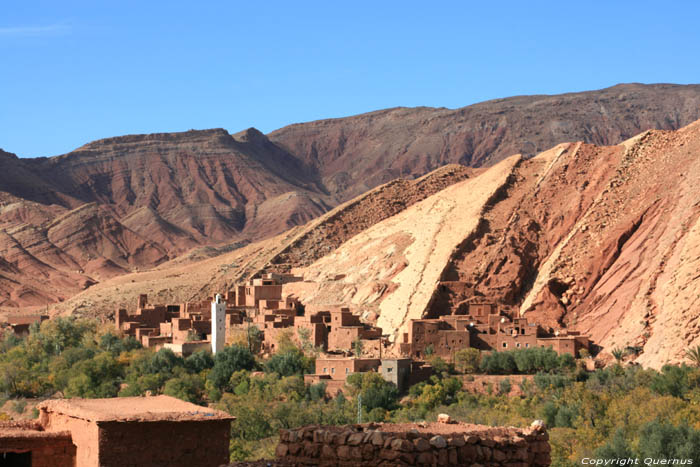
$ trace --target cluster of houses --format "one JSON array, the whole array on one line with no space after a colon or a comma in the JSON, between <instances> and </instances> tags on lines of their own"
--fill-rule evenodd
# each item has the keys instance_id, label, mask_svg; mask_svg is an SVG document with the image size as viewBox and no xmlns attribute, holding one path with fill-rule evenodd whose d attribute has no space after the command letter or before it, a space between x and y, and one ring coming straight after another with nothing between
<instances>
[{"instance_id":1,"label":"cluster of houses","mask_svg":"<svg viewBox=\"0 0 700 467\"><path fill-rule=\"evenodd\" d=\"M306 313L299 301L290 296L282 298L282 282L287 276L267 274L262 277L249 280L245 285L238 286L222 295L217 294L207 300L166 305L149 304L147 295L140 295L135 312L131 313L122 308L115 312L115 324L118 331L134 337L145 347L168 348L179 354L188 355L198 350L211 348L214 353L223 346L217 345L212 335L222 336L224 343L229 342L253 325L262 332L261 350L265 353L275 353L283 336L287 336L297 343L302 344L301 340L306 339L311 346L325 352L347 353L359 341L368 354L381 353L381 329L362 322L359 317L344 307Z\"/></svg>"},{"instance_id":2,"label":"cluster of houses","mask_svg":"<svg viewBox=\"0 0 700 467\"><path fill-rule=\"evenodd\" d=\"M560 354L569 353L578 357L580 351L589 347L589 338L573 331L545 329L523 317L512 318L492 303L472 303L460 308L459 314L445 315L435 319L415 319L410 321L408 330L389 356L381 328L365 323L347 307L338 307L327 310L307 312L299 301L291 296L283 297L283 283L300 279L290 275L266 274L206 300L172 305L151 305L145 295L140 296L136 311L132 313L120 308L114 316L118 330L139 340L145 347L168 348L184 356L198 350L211 348L214 353L253 326L261 331L260 349L265 355L276 352L284 338L291 339L298 344L310 345L321 353L316 360L316 373L305 377L308 383L325 382L330 395L341 390L349 374L370 371L378 372L401 389L429 377L431 368L426 361L435 356L454 362L456 351L470 347L485 351L550 347Z\"/></svg>"}]
</instances>

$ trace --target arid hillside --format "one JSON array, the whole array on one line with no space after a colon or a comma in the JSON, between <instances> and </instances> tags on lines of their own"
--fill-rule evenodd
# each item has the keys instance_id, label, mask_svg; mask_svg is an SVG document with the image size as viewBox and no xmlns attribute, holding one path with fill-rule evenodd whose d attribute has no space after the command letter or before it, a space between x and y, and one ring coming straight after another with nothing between
<instances>
[{"instance_id":1,"label":"arid hillside","mask_svg":"<svg viewBox=\"0 0 700 467\"><path fill-rule=\"evenodd\" d=\"M6 152L0 156L0 307L41 305L67 299L88 286L114 276L158 265L199 245L243 244L248 241L274 235L318 216L330 208L330 201L309 170L254 129L230 136L225 130L192 131L183 133L126 136L93 142L65 155L52 158L20 159Z\"/></svg>"},{"instance_id":2,"label":"arid hillside","mask_svg":"<svg viewBox=\"0 0 700 467\"><path fill-rule=\"evenodd\" d=\"M617 146L597 146L581 143L563 143L528 160L516 155L476 176L454 185L355 236L328 255L302 269L306 281L284 285L287 292L296 294L310 307L350 304L396 339L405 331L408 319L460 312L461 305L471 300L490 301L548 327L563 326L589 333L595 342L606 349L632 347L640 348L639 363L658 367L666 361L683 360L685 348L700 344L700 173L700 121L678 131L647 131Z\"/></svg>"},{"instance_id":3,"label":"arid hillside","mask_svg":"<svg viewBox=\"0 0 700 467\"><path fill-rule=\"evenodd\" d=\"M675 129L700 117L700 86L629 84L596 91L552 96L528 96L495 100L458 109L412 108L389 109L351 117L292 125L265 136L253 128L232 135L223 129L115 137L92 142L70 153L50 158L22 159L0 149L0 310L44 306L69 299L79 292L117 276L150 269L177 258L211 257L269 237L305 223L336 207L343 206L314 231L308 230L270 262L282 270L294 263L308 265L358 233L474 172L464 166L486 168L518 152L526 158L558 143L579 140L594 144L615 144L648 128ZM423 175L448 163L444 178L421 181ZM389 182L379 192L371 190ZM344 210L347 202L354 210Z\"/></svg>"},{"instance_id":4,"label":"arid hillside","mask_svg":"<svg viewBox=\"0 0 700 467\"><path fill-rule=\"evenodd\" d=\"M52 309L56 313L75 313L109 317L116 306L133 307L138 293L148 293L155 302L173 302L202 297L264 269L291 270L304 275L304 281L285 284L285 293L295 294L310 309L346 304L380 326L396 341L411 318L457 313L471 300L495 302L504 310L522 314L546 327L562 326L586 332L607 352L616 347L640 348L638 362L659 368L666 361L681 361L686 348L700 344L700 157L700 121L677 131L647 131L616 146L597 146L579 142L561 144L528 159L516 154L487 169L469 169L451 165L412 182L391 182L361 196L304 225L276 237L231 250L201 247L155 268L102 281Z\"/></svg>"},{"instance_id":5,"label":"arid hillside","mask_svg":"<svg viewBox=\"0 0 700 467\"><path fill-rule=\"evenodd\" d=\"M49 310L53 313L86 315L110 318L117 307L133 308L139 294L147 293L153 302L172 303L208 297L213 291L219 292L264 270L285 272L297 267L309 264L332 251L349 239L385 219L397 214L434 194L475 174L478 170L456 165L443 167L415 180L408 181L399 179L380 186L339 206L302 226L295 227L275 237L249 244L235 244L218 247L207 246L196 248L174 259L150 269L114 277L93 285L62 303L53 305Z\"/></svg>"},{"instance_id":6,"label":"arid hillside","mask_svg":"<svg viewBox=\"0 0 700 467\"><path fill-rule=\"evenodd\" d=\"M521 96L488 101L457 109L437 108L393 108L345 118L324 120L287 126L268 135L270 139L317 170L326 189L340 199L348 199L377 185L399 177L408 178L419 176L445 164L456 163L473 167L490 166L518 152L527 158L563 142L578 141L599 145L617 144L647 129L677 129L700 118L700 85L643 84L623 84L601 90L557 95Z\"/></svg>"}]
</instances>

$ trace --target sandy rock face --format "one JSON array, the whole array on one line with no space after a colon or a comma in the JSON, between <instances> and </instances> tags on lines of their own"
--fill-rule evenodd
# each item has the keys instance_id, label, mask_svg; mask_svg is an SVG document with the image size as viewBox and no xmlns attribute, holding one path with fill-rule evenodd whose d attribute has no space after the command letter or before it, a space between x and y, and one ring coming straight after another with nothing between
<instances>
[{"instance_id":1,"label":"sandy rock face","mask_svg":"<svg viewBox=\"0 0 700 467\"><path fill-rule=\"evenodd\" d=\"M320 306L347 303L374 310L379 314L377 325L395 339L403 331L408 320L421 317L431 297L433 289L456 246L478 227L481 212L494 193L506 183L514 168L521 160L520 156L513 156L477 177L456 184L412 206L399 214L377 224L352 238L332 253L322 258L304 270L306 283L285 284L285 293L293 293L302 298L307 305ZM309 288L308 282L313 282L316 286Z\"/></svg>"}]
</instances>

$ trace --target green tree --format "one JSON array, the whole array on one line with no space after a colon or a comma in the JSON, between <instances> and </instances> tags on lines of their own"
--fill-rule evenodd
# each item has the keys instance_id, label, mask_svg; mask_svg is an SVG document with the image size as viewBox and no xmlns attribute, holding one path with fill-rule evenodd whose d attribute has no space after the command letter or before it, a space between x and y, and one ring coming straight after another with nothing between
<instances>
[{"instance_id":1,"label":"green tree","mask_svg":"<svg viewBox=\"0 0 700 467\"><path fill-rule=\"evenodd\" d=\"M253 370L256 365L255 359L248 348L238 345L231 345L216 353L214 357L214 365L208 375L208 379L213 383L214 387L220 390L224 389L233 373L240 370Z\"/></svg>"},{"instance_id":2,"label":"green tree","mask_svg":"<svg viewBox=\"0 0 700 467\"><path fill-rule=\"evenodd\" d=\"M268 372L274 372L282 376L290 376L296 374L303 375L303 374L311 371L312 362L304 354L299 348L294 348L281 353L276 353L269 358L265 364L265 370Z\"/></svg>"},{"instance_id":3,"label":"green tree","mask_svg":"<svg viewBox=\"0 0 700 467\"><path fill-rule=\"evenodd\" d=\"M471 374L477 372L481 359L481 353L478 349L472 348L465 348L467 349L462 349L456 352L455 357L457 367L462 373Z\"/></svg>"},{"instance_id":4,"label":"green tree","mask_svg":"<svg viewBox=\"0 0 700 467\"><path fill-rule=\"evenodd\" d=\"M165 384L163 391L164 394L189 402L196 403L201 403L201 397L204 386L204 380L198 375L184 374L182 375L168 380Z\"/></svg>"},{"instance_id":5,"label":"green tree","mask_svg":"<svg viewBox=\"0 0 700 467\"><path fill-rule=\"evenodd\" d=\"M612 356L614 357L618 365L621 364L622 361L625 355L624 350L620 348L613 348L611 351Z\"/></svg>"},{"instance_id":6,"label":"green tree","mask_svg":"<svg viewBox=\"0 0 700 467\"><path fill-rule=\"evenodd\" d=\"M700 459L700 431L690 428L686 425L674 426L668 423L663 423L656 420L649 423L642 428L640 435L638 453L640 458L665 459Z\"/></svg>"},{"instance_id":7,"label":"green tree","mask_svg":"<svg viewBox=\"0 0 700 467\"><path fill-rule=\"evenodd\" d=\"M509 378L504 378L506 379L501 380L499 384L499 393L503 395L507 395L511 392L512 385Z\"/></svg>"},{"instance_id":8,"label":"green tree","mask_svg":"<svg viewBox=\"0 0 700 467\"><path fill-rule=\"evenodd\" d=\"M353 343L353 351L356 358L361 358L363 354L364 350L364 345L363 341L359 338L357 338Z\"/></svg>"},{"instance_id":9,"label":"green tree","mask_svg":"<svg viewBox=\"0 0 700 467\"><path fill-rule=\"evenodd\" d=\"M247 328L247 337L249 349L250 352L255 354L259 353L262 347L263 337L263 333L257 326L253 325Z\"/></svg>"},{"instance_id":10,"label":"green tree","mask_svg":"<svg viewBox=\"0 0 700 467\"><path fill-rule=\"evenodd\" d=\"M199 373L207 369L211 369L214 365L214 360L213 356L210 351L204 350L200 350L189 355L184 361L185 368L189 371L195 373Z\"/></svg>"},{"instance_id":11,"label":"green tree","mask_svg":"<svg viewBox=\"0 0 700 467\"><path fill-rule=\"evenodd\" d=\"M355 373L348 376L346 384L350 387L353 397L361 396L363 408L368 412L378 407L388 410L392 410L396 407L398 396L398 388L392 383L384 380L382 376L374 372L366 372L364 373Z\"/></svg>"}]
</instances>

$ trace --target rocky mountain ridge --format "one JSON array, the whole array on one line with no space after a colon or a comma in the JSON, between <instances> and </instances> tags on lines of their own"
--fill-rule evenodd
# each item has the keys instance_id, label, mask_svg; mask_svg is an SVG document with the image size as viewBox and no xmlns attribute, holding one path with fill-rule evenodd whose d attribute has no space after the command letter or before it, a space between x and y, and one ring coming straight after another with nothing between
<instances>
[{"instance_id":1,"label":"rocky mountain ridge","mask_svg":"<svg viewBox=\"0 0 700 467\"><path fill-rule=\"evenodd\" d=\"M484 168L518 152L526 158L555 144L578 139L588 143L613 144L649 128L674 129L700 117L700 86L627 84L597 91L553 96L525 96L494 100L458 109L406 108L389 109L351 117L292 125L266 135L252 128L232 135L222 129L114 137L91 142L66 155L24 160L0 150L0 300L0 308L43 306L68 299L85 288L119 275L159 266L201 247L213 247L205 255L218 254L269 237L306 222L384 183L401 177L407 183L449 162ZM389 210L371 204L378 214L370 223L349 220L355 224L340 235L330 232L335 247L379 219L400 212L407 204L400 201ZM416 201L430 192L418 190L407 198ZM319 259L315 252L309 259Z\"/></svg>"}]
</instances>

